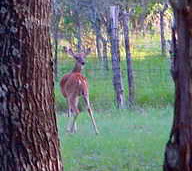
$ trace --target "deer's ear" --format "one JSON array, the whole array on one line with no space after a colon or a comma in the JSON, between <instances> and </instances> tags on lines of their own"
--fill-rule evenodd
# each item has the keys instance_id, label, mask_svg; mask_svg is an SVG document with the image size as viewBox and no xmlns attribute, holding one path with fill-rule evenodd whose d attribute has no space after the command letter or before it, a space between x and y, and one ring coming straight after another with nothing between
<instances>
[{"instance_id":1,"label":"deer's ear","mask_svg":"<svg viewBox=\"0 0 192 171\"><path fill-rule=\"evenodd\" d=\"M85 52L85 57L91 53L91 48L88 48Z\"/></svg>"},{"instance_id":2,"label":"deer's ear","mask_svg":"<svg viewBox=\"0 0 192 171\"><path fill-rule=\"evenodd\" d=\"M74 54L71 48L68 48L64 46L64 52L72 56L74 56Z\"/></svg>"}]
</instances>

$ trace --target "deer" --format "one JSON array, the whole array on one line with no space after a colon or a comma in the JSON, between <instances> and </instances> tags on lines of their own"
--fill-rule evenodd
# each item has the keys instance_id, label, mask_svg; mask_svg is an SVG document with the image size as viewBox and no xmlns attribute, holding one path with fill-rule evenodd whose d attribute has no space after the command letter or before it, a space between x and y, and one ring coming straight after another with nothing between
<instances>
[{"instance_id":1,"label":"deer","mask_svg":"<svg viewBox=\"0 0 192 171\"><path fill-rule=\"evenodd\" d=\"M64 52L75 59L75 65L71 72L63 76L60 82L60 85L61 91L63 95L67 100L68 106L68 117L72 117L72 121L69 120L69 123L67 127L67 131L71 133L75 133L77 132L77 128L76 121L78 116L80 112L78 108L79 98L79 97L83 97L87 110L92 122L95 133L97 134L99 133L93 113L91 107L89 99L89 91L87 78L83 76L81 72L85 65L85 61L87 56L90 54L91 50L90 48L80 52L75 52L70 48L64 47Z\"/></svg>"}]
</instances>

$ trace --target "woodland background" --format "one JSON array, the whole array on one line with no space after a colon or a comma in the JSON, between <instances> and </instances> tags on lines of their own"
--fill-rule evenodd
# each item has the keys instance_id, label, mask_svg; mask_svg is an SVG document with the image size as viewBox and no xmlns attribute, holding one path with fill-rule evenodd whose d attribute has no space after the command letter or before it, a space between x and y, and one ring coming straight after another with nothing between
<instances>
[{"instance_id":1,"label":"woodland background","mask_svg":"<svg viewBox=\"0 0 192 171\"><path fill-rule=\"evenodd\" d=\"M172 38L171 33L173 14L171 7L164 1L141 0L139 1L104 1L100 0L84 1L68 1L54 1L54 15L52 19L52 32L53 54L56 61L55 69L56 81L55 88L56 108L58 112L58 120L61 139L66 170L74 171L75 170L98 170L102 171L113 170L155 170L153 171L161 170L163 161L164 151L164 144L166 143L171 123L174 88L171 72L172 59L170 55ZM71 71L74 65L74 60L68 56L63 51L63 46L71 47L77 51L83 48L92 47L92 52L87 59L83 74L88 78L90 94L90 99L99 128L101 132L101 136L95 137L88 117L82 101L80 101L80 108L82 112L78 119L79 129L77 135L69 136L65 131L68 118L64 117L67 112L67 104L60 91L59 82L63 75ZM115 87L113 78L115 72L112 66L111 41L110 7L116 5L119 9L118 21L119 63L123 93L124 102L123 106L119 106L116 97ZM130 58L126 56L125 33L128 32L128 45ZM132 78L131 83L127 76L131 72ZM131 61L131 71L128 62L129 58ZM127 24L129 30L124 30ZM132 98L130 103L130 90Z\"/></svg>"}]
</instances>

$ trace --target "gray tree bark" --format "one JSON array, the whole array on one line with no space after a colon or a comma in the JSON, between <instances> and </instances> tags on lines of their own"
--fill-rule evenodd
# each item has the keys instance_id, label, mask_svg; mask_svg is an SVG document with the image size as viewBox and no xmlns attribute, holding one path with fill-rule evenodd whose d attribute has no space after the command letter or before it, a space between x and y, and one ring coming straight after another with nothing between
<instances>
[{"instance_id":1,"label":"gray tree bark","mask_svg":"<svg viewBox=\"0 0 192 171\"><path fill-rule=\"evenodd\" d=\"M133 105L134 101L134 95L135 97L134 88L135 90L134 85L134 81L133 74L132 63L130 47L129 34L129 29L128 25L129 19L129 15L125 10L123 13L123 23L124 39L126 55L127 69L128 83L129 95L128 99L129 105Z\"/></svg>"},{"instance_id":2,"label":"gray tree bark","mask_svg":"<svg viewBox=\"0 0 192 171\"><path fill-rule=\"evenodd\" d=\"M160 30L161 44L161 51L162 55L164 55L165 57L166 53L166 44L165 35L165 31L164 24L165 26L164 17L165 11L167 10L168 6L167 4L164 4L163 8L160 12L159 15L160 13Z\"/></svg>"},{"instance_id":3,"label":"gray tree bark","mask_svg":"<svg viewBox=\"0 0 192 171\"><path fill-rule=\"evenodd\" d=\"M124 97L123 88L121 72L120 68L119 53L119 47L118 42L119 44L118 35L118 22L119 8L116 6L111 6L110 8L110 12L111 30L111 46L112 60L113 78L113 83L115 91L116 97L117 106L120 108L123 108L124 104Z\"/></svg>"},{"instance_id":4,"label":"gray tree bark","mask_svg":"<svg viewBox=\"0 0 192 171\"><path fill-rule=\"evenodd\" d=\"M51 4L50 0L30 0L26 1L14 0L1 0L0 3L0 59L0 171L38 171L42 170L51 171L62 171L61 157L60 156L58 134L54 105L53 90L54 86L53 77L53 59L52 57L49 30L49 25Z\"/></svg>"}]
</instances>

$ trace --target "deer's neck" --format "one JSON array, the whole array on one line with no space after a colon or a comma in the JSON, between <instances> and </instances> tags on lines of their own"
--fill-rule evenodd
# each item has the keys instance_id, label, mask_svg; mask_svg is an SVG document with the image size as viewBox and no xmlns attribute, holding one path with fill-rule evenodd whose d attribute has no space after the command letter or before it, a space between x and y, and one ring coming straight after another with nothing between
<instances>
[{"instance_id":1,"label":"deer's neck","mask_svg":"<svg viewBox=\"0 0 192 171\"><path fill-rule=\"evenodd\" d=\"M77 63L76 63L72 71L73 72L79 72L80 73L82 71L83 67L81 64Z\"/></svg>"}]
</instances>

